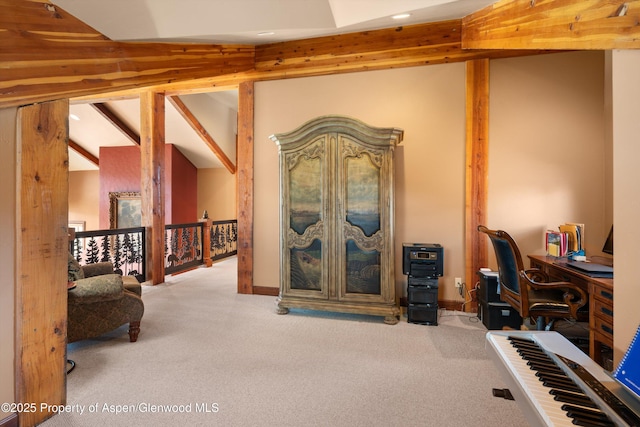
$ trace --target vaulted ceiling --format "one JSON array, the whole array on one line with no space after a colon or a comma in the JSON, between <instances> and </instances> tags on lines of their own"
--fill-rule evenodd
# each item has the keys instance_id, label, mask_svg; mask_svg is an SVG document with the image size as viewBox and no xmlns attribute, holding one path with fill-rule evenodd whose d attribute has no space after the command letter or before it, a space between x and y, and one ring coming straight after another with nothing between
<instances>
[{"instance_id":1,"label":"vaulted ceiling","mask_svg":"<svg viewBox=\"0 0 640 427\"><path fill-rule=\"evenodd\" d=\"M199 0L52 0L56 4L110 39L116 41L172 42L256 45L314 37L461 18L495 2L491 0ZM87 103L72 103L69 111L80 119L70 121L70 139L75 150L70 150L70 170L96 170L100 147L130 145L135 144L129 134L139 134L139 104L137 98L107 100L98 108ZM235 162L234 126L229 123L225 109L232 114L237 108L237 91L226 91L181 96L190 111L228 158ZM183 117L171 103L166 102L166 142L174 144L197 168L217 168L226 166L219 156ZM392 16L407 12L410 17L395 21ZM111 120L105 110L113 115Z\"/></svg>"},{"instance_id":2,"label":"vaulted ceiling","mask_svg":"<svg viewBox=\"0 0 640 427\"><path fill-rule=\"evenodd\" d=\"M53 0L54 3L111 39L118 41L161 41L227 44L261 44L367 30L461 18L497 1L495 0L108 0ZM400 21L391 18L402 13L410 13L409 17Z\"/></svg>"}]
</instances>

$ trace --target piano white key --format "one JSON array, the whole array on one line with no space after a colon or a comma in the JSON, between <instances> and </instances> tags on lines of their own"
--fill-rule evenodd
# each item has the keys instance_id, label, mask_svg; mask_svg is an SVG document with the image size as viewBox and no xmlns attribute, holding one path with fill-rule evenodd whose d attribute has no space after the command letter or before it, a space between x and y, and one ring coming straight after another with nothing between
<instances>
[{"instance_id":1,"label":"piano white key","mask_svg":"<svg viewBox=\"0 0 640 427\"><path fill-rule=\"evenodd\" d=\"M549 388L542 385L535 373L518 354L506 335L491 335L488 339L493 346L495 351L499 353L503 364L507 365L508 372L515 377L515 382L508 385L516 399L520 398L528 401L528 406L533 409L526 416L528 421L533 425L550 426L573 426L572 421L561 408L563 403L555 400L549 393ZM514 388L519 390L519 393L514 394Z\"/></svg>"}]
</instances>

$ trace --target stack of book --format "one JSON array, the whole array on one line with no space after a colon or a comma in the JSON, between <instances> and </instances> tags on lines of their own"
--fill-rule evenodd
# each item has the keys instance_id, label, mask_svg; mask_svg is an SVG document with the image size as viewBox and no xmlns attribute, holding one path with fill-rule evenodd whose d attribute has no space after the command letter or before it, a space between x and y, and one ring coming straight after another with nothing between
<instances>
[{"instance_id":1,"label":"stack of book","mask_svg":"<svg viewBox=\"0 0 640 427\"><path fill-rule=\"evenodd\" d=\"M565 232L561 232L550 230L546 231L546 249L547 255L557 257L562 257L567 255L568 251L568 234Z\"/></svg>"},{"instance_id":2,"label":"stack of book","mask_svg":"<svg viewBox=\"0 0 640 427\"><path fill-rule=\"evenodd\" d=\"M567 223L566 224L559 226L559 231L548 230L546 233L546 251L549 256L560 257L566 256L570 253L576 253L583 250L584 232L584 224Z\"/></svg>"}]
</instances>

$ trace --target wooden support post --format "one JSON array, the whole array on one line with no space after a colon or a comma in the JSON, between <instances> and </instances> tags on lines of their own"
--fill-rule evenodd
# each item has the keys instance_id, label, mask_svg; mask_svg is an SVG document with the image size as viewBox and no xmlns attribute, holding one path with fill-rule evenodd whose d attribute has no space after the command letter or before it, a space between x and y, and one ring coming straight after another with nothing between
<instances>
[{"instance_id":1,"label":"wooden support post","mask_svg":"<svg viewBox=\"0 0 640 427\"><path fill-rule=\"evenodd\" d=\"M253 134L254 126L254 87L253 82L247 82L239 85L238 137L237 161L238 215L238 238L237 247L238 269L238 293L253 294L253 190L254 138Z\"/></svg>"},{"instance_id":2,"label":"wooden support post","mask_svg":"<svg viewBox=\"0 0 640 427\"><path fill-rule=\"evenodd\" d=\"M23 107L18 110L16 145L16 209L15 284L16 330L15 337L16 389L15 402L24 404L35 403L33 410L19 411L18 420L20 426L32 426L40 423L56 413L50 409L42 408L41 403L57 405L66 403L66 353L68 221L68 100L62 100Z\"/></svg>"},{"instance_id":3,"label":"wooden support post","mask_svg":"<svg viewBox=\"0 0 640 427\"><path fill-rule=\"evenodd\" d=\"M199 221L203 223L203 228L202 232L203 234L202 238L203 242L203 262L206 267L212 267L211 252L211 225L212 221L208 218L203 218Z\"/></svg>"},{"instance_id":4,"label":"wooden support post","mask_svg":"<svg viewBox=\"0 0 640 427\"><path fill-rule=\"evenodd\" d=\"M489 59L481 59L466 62L466 170L465 205L465 281L468 290L472 289L472 284L476 283L479 268L487 266L487 242L482 238L477 230L478 225L485 224L486 220L487 197L489 104ZM477 311L477 299L473 291L471 297L465 296L466 300L471 300L469 304L465 305L466 311Z\"/></svg>"},{"instance_id":5,"label":"wooden support post","mask_svg":"<svg viewBox=\"0 0 640 427\"><path fill-rule=\"evenodd\" d=\"M14 243L18 232L16 225L16 215L19 211L16 204L17 194L16 142L17 108L0 108L0 183L0 198L4 201L0 205L0 213L3 241L12 243L0 245L0 270L2 274L0 285L0 343L0 376L2 382L0 386L0 402L16 402L14 386L17 367L15 356L16 324L21 318L18 314L15 295L16 287L16 259L19 255ZM0 412L0 426L3 422L8 426L17 424L18 417L16 413Z\"/></svg>"},{"instance_id":6,"label":"wooden support post","mask_svg":"<svg viewBox=\"0 0 640 427\"><path fill-rule=\"evenodd\" d=\"M140 95L141 129L141 202L142 225L146 228L146 252L147 262L146 267L147 275L153 285L163 283L165 274L164 250L165 240L165 187L164 183L165 167L165 101L164 94L155 92L145 92Z\"/></svg>"}]
</instances>

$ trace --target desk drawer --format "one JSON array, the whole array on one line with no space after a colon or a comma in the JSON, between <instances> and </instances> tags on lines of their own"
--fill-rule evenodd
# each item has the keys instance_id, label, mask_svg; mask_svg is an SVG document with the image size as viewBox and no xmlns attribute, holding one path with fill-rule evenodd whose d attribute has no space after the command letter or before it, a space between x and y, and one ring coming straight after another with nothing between
<instances>
[{"instance_id":1,"label":"desk drawer","mask_svg":"<svg viewBox=\"0 0 640 427\"><path fill-rule=\"evenodd\" d=\"M612 304L608 303L609 302L604 302L594 297L593 304L593 309L592 314L603 319L603 320L613 324L613 309Z\"/></svg>"},{"instance_id":2,"label":"desk drawer","mask_svg":"<svg viewBox=\"0 0 640 427\"><path fill-rule=\"evenodd\" d=\"M594 323L593 327L594 331L605 337L609 339L609 343L613 343L613 322L610 322L597 316L592 317Z\"/></svg>"},{"instance_id":3,"label":"desk drawer","mask_svg":"<svg viewBox=\"0 0 640 427\"><path fill-rule=\"evenodd\" d=\"M613 306L613 293L607 289L597 285L593 285L591 296L598 300L603 302L605 304L610 304L612 310Z\"/></svg>"}]
</instances>

